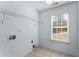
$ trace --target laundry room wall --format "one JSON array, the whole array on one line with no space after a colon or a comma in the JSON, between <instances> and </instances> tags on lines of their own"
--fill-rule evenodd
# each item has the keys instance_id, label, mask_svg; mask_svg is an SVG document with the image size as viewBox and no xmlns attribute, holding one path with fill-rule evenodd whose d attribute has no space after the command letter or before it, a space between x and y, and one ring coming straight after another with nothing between
<instances>
[{"instance_id":1,"label":"laundry room wall","mask_svg":"<svg viewBox=\"0 0 79 59\"><path fill-rule=\"evenodd\" d=\"M39 43L40 41L40 46L42 46L52 49L62 52L69 54L71 54L75 56L77 56L78 42L78 20L77 15L78 17L77 13L79 13L77 11L78 7L77 6L77 2L72 2L72 3L59 6L54 8L49 8L51 9L45 10L40 12L40 21L42 21L42 23L40 23L40 29L39 27L40 31L40 33L39 31L40 35L39 38L40 36L40 40ZM51 16L53 16L65 14L66 13L70 14L69 15L69 42L67 43L60 42L54 41L50 39L51 37Z\"/></svg>"},{"instance_id":2,"label":"laundry room wall","mask_svg":"<svg viewBox=\"0 0 79 59\"><path fill-rule=\"evenodd\" d=\"M27 17L23 18L10 15L4 13L0 13L0 41L1 43L0 48L2 48L0 55L1 53L2 55L0 56L17 56L15 57L23 56L32 51L32 46L33 44L40 45L38 44L39 40L38 41L39 37L39 31L38 33L39 29L38 31L39 27L38 16L38 12L33 8L32 7L21 2L0 2L0 9L3 10L3 9L8 10L15 13L13 14L16 14L17 13ZM9 40L9 36L11 35L16 35L16 39L13 40ZM31 43L32 39L34 42L35 43ZM5 51L7 52L4 52Z\"/></svg>"}]
</instances>

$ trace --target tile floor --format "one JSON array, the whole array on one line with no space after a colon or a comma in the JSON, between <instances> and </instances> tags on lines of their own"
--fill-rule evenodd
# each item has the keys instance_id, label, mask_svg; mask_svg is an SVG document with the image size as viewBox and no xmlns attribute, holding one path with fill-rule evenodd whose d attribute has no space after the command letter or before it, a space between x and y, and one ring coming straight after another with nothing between
<instances>
[{"instance_id":1,"label":"tile floor","mask_svg":"<svg viewBox=\"0 0 79 59\"><path fill-rule=\"evenodd\" d=\"M47 48L41 47L37 47L39 48L34 48L32 52L27 55L24 56L27 57L73 57L75 56L69 55L61 52L55 51Z\"/></svg>"}]
</instances>

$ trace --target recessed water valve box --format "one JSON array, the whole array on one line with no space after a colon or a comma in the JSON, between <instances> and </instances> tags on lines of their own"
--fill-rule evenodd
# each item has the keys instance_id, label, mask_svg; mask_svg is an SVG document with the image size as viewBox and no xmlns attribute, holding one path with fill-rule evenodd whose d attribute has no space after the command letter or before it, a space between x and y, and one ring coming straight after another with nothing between
<instances>
[{"instance_id":1,"label":"recessed water valve box","mask_svg":"<svg viewBox=\"0 0 79 59\"><path fill-rule=\"evenodd\" d=\"M13 40L16 39L16 35L10 35L9 38L9 40Z\"/></svg>"}]
</instances>

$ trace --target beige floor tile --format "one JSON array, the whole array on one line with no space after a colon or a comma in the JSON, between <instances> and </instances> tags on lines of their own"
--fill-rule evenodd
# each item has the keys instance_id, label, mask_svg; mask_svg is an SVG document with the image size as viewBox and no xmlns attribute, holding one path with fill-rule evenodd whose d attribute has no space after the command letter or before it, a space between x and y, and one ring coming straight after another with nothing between
<instances>
[{"instance_id":1,"label":"beige floor tile","mask_svg":"<svg viewBox=\"0 0 79 59\"><path fill-rule=\"evenodd\" d=\"M32 52L24 56L27 57L72 57L74 56L63 53L53 50L47 48L41 47L37 47L39 48L34 48Z\"/></svg>"}]
</instances>

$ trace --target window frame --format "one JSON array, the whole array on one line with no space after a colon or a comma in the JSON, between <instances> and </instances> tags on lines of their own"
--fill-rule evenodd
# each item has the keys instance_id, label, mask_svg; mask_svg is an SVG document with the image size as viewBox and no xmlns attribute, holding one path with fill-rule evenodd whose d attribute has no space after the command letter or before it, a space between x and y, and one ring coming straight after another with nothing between
<instances>
[{"instance_id":1,"label":"window frame","mask_svg":"<svg viewBox=\"0 0 79 59\"><path fill-rule=\"evenodd\" d=\"M58 40L54 40L56 39L52 38L53 34L52 30L53 31L52 27L53 28L52 24L53 26L53 18L52 17L53 17L55 16L51 16L51 20L50 23L51 21L51 27L50 25L51 29L51 40L54 41L58 42L69 43L70 39L69 41L69 14L67 13L62 14L61 16L65 14L67 14L68 17L67 22L67 40L63 39L66 41ZM56 16L58 16L57 14ZM61 35L61 37L62 37L62 36Z\"/></svg>"}]
</instances>

